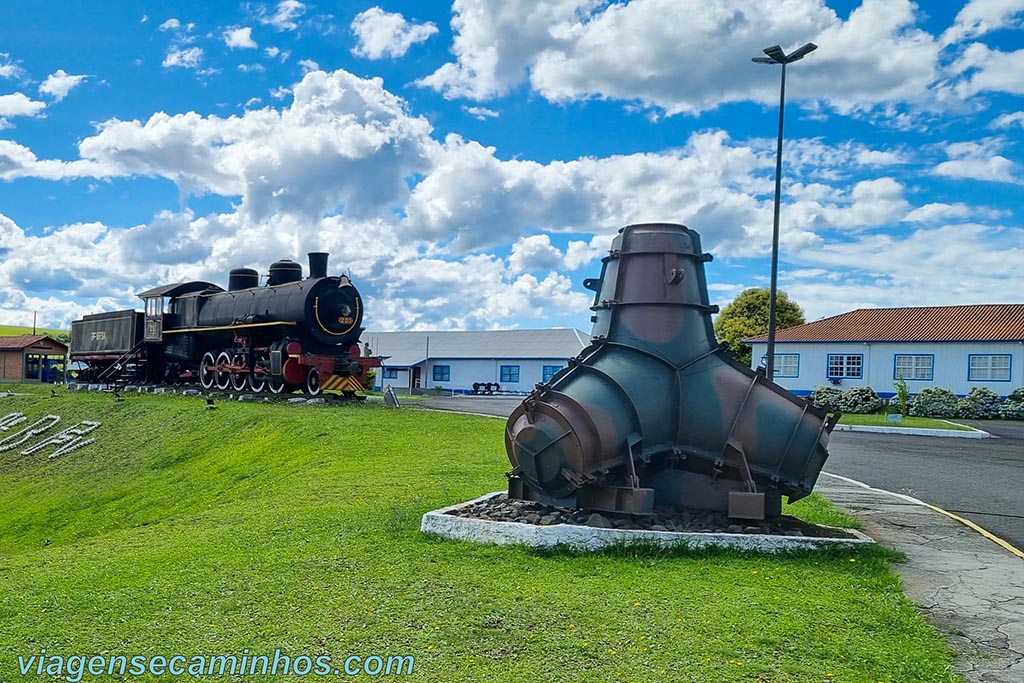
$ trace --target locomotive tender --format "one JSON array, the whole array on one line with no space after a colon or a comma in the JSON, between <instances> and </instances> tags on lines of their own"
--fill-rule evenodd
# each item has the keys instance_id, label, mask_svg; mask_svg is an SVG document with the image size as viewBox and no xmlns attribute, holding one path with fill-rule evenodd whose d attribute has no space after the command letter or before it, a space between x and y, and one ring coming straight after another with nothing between
<instances>
[{"instance_id":1,"label":"locomotive tender","mask_svg":"<svg viewBox=\"0 0 1024 683\"><path fill-rule=\"evenodd\" d=\"M346 275L327 276L327 253L309 253L309 277L304 279L301 265L285 258L270 265L268 283L260 287L258 271L241 267L230 271L227 291L212 282L196 281L158 286L137 295L146 303L144 312L130 310L90 315L72 323L71 361L81 361L88 368L81 379L92 381L126 380L179 383L197 380L207 389L280 393L300 389L313 396L328 388L350 395L363 388L368 369L380 366L380 359L361 356L359 342L364 307L359 292Z\"/></svg>"}]
</instances>

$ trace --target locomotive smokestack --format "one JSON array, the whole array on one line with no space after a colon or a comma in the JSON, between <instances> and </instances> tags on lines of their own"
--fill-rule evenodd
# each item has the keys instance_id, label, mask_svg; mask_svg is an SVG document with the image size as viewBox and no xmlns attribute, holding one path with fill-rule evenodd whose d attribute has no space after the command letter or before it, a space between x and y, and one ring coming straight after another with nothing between
<instances>
[{"instance_id":1,"label":"locomotive smokestack","mask_svg":"<svg viewBox=\"0 0 1024 683\"><path fill-rule=\"evenodd\" d=\"M309 266L309 278L311 279L327 277L327 272L328 260L329 254L326 252L308 252Z\"/></svg>"}]
</instances>

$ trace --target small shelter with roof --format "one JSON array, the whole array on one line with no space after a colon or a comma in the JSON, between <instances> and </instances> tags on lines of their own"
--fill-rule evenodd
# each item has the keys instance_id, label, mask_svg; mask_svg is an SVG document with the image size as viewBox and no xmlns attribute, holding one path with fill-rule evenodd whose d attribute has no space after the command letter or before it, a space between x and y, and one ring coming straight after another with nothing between
<instances>
[{"instance_id":1,"label":"small shelter with roof","mask_svg":"<svg viewBox=\"0 0 1024 683\"><path fill-rule=\"evenodd\" d=\"M0 382L58 382L63 380L68 346L47 335L18 335L16 336L0 336Z\"/></svg>"},{"instance_id":2,"label":"small shelter with roof","mask_svg":"<svg viewBox=\"0 0 1024 683\"><path fill-rule=\"evenodd\" d=\"M362 339L371 354L383 357L383 365L376 379L377 389L389 384L396 391L412 392L440 387L446 392L472 393L474 384L497 384L503 392L529 392L537 383L548 380L589 344L591 336L575 328L532 330L372 332L363 332Z\"/></svg>"},{"instance_id":3,"label":"small shelter with roof","mask_svg":"<svg viewBox=\"0 0 1024 683\"><path fill-rule=\"evenodd\" d=\"M1024 304L971 305L859 309L840 315L776 331L775 382L796 394L809 394L815 387L832 384L842 389L859 386L870 386L883 398L893 397L895 380L902 376L912 394L928 387L942 387L962 396L975 387L986 387L1003 397L1024 384ZM762 365L767 349L767 335L761 335L743 341L753 349L752 366Z\"/></svg>"}]
</instances>

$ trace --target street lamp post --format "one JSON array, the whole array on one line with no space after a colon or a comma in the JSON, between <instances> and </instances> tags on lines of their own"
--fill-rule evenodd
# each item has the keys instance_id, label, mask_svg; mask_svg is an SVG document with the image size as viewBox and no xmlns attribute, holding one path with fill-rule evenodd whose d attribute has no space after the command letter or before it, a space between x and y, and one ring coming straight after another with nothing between
<instances>
[{"instance_id":1,"label":"street lamp post","mask_svg":"<svg viewBox=\"0 0 1024 683\"><path fill-rule=\"evenodd\" d=\"M787 56L778 44L762 50L768 57L753 57L752 62L766 64L778 64L782 66L775 179L774 210L771 265L768 340L766 367L766 374L769 379L774 379L774 366L776 323L776 309L780 208L783 131L786 70L786 65L799 60L817 48L814 43L807 43Z\"/></svg>"}]
</instances>

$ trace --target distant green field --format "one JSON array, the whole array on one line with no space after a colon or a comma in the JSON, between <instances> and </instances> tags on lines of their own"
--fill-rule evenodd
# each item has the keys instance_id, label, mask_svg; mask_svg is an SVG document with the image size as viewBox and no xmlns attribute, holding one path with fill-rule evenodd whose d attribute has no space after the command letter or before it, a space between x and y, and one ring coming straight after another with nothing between
<instances>
[{"instance_id":1,"label":"distant green field","mask_svg":"<svg viewBox=\"0 0 1024 683\"><path fill-rule=\"evenodd\" d=\"M476 545L422 536L418 530L422 513L502 488L508 464L503 447L503 421L480 417L364 404L325 406L224 402L207 411L201 398L129 394L119 403L110 394L74 393L51 397L49 387L14 387L18 395L0 398L0 415L23 410L32 420L46 414L101 421L94 444L54 460L9 450L0 454L0 681L18 681L17 655L49 654L205 655L284 652L293 656L413 655L416 681L673 681L702 682L911 681L945 683L960 680L950 672L951 651L906 598L888 564L895 556L882 548L775 556L717 552L621 552L587 557ZM816 495L789 508L806 519L848 524L852 522Z\"/></svg>"},{"instance_id":2,"label":"distant green field","mask_svg":"<svg viewBox=\"0 0 1024 683\"><path fill-rule=\"evenodd\" d=\"M8 336L29 335L34 332L31 327L27 327L7 325L0 325L0 336ZM70 330L63 330L48 328L40 328L36 327L36 334L46 334L55 337L62 334L69 334Z\"/></svg>"}]
</instances>

